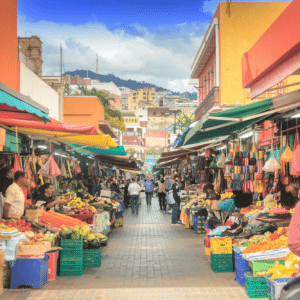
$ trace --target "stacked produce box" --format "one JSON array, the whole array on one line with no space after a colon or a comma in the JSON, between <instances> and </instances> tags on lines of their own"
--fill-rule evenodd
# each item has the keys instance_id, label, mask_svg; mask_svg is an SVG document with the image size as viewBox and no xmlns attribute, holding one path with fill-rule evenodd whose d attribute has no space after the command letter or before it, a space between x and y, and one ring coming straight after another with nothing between
<instances>
[{"instance_id":1,"label":"stacked produce box","mask_svg":"<svg viewBox=\"0 0 300 300\"><path fill-rule=\"evenodd\" d=\"M199 234L206 234L205 227L205 218L203 217L197 216L199 217L194 217L194 231Z\"/></svg>"},{"instance_id":2,"label":"stacked produce box","mask_svg":"<svg viewBox=\"0 0 300 300\"><path fill-rule=\"evenodd\" d=\"M101 248L97 248L99 249L84 249L83 252L83 268L99 268L101 265Z\"/></svg>"},{"instance_id":3,"label":"stacked produce box","mask_svg":"<svg viewBox=\"0 0 300 300\"><path fill-rule=\"evenodd\" d=\"M76 276L82 276L83 274L83 240L81 239L62 239L60 244L62 248L60 260L60 276L69 276L67 277Z\"/></svg>"},{"instance_id":4,"label":"stacked produce box","mask_svg":"<svg viewBox=\"0 0 300 300\"><path fill-rule=\"evenodd\" d=\"M212 238L210 239L211 247L211 269L215 272L233 272L233 261L232 246L232 242L231 238Z\"/></svg>"}]
</instances>

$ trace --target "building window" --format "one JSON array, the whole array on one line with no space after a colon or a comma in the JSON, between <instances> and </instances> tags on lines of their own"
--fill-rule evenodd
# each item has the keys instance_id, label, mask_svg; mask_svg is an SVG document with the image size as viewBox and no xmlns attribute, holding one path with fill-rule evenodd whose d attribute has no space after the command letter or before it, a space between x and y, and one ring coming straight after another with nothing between
<instances>
[{"instance_id":1,"label":"building window","mask_svg":"<svg viewBox=\"0 0 300 300\"><path fill-rule=\"evenodd\" d=\"M136 96L136 93L133 93L133 96Z\"/></svg>"},{"instance_id":2,"label":"building window","mask_svg":"<svg viewBox=\"0 0 300 300\"><path fill-rule=\"evenodd\" d=\"M134 100L136 100L136 97L133 97Z\"/></svg>"},{"instance_id":3,"label":"building window","mask_svg":"<svg viewBox=\"0 0 300 300\"><path fill-rule=\"evenodd\" d=\"M155 95L155 93L151 93L151 95Z\"/></svg>"},{"instance_id":4,"label":"building window","mask_svg":"<svg viewBox=\"0 0 300 300\"><path fill-rule=\"evenodd\" d=\"M146 95L146 92L143 92L143 95Z\"/></svg>"},{"instance_id":5,"label":"building window","mask_svg":"<svg viewBox=\"0 0 300 300\"><path fill-rule=\"evenodd\" d=\"M146 97L143 97L144 100L146 100Z\"/></svg>"}]
</instances>

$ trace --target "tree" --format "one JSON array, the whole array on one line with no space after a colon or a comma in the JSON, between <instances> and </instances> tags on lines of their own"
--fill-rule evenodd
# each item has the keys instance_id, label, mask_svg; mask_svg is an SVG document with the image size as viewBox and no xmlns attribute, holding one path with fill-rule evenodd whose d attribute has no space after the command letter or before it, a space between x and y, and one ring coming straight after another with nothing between
<instances>
[{"instance_id":1,"label":"tree","mask_svg":"<svg viewBox=\"0 0 300 300\"><path fill-rule=\"evenodd\" d=\"M182 131L194 121L194 115L188 116L187 114L183 113L181 113L176 119L176 125L180 126L181 131Z\"/></svg>"},{"instance_id":2,"label":"tree","mask_svg":"<svg viewBox=\"0 0 300 300\"><path fill-rule=\"evenodd\" d=\"M126 126L125 126L123 117L121 112L117 110L114 110L110 108L110 101L116 102L115 101L115 99L111 97L106 93L104 91L100 91L95 88L90 89L92 90L88 90L83 86L78 86L80 91L86 96L96 96L104 107L104 119L107 120L110 125L115 128L120 130L121 131L126 132L127 130Z\"/></svg>"},{"instance_id":3,"label":"tree","mask_svg":"<svg viewBox=\"0 0 300 300\"><path fill-rule=\"evenodd\" d=\"M72 90L70 87L70 86L67 82L64 86L64 95L68 95L69 96L71 94Z\"/></svg>"}]
</instances>

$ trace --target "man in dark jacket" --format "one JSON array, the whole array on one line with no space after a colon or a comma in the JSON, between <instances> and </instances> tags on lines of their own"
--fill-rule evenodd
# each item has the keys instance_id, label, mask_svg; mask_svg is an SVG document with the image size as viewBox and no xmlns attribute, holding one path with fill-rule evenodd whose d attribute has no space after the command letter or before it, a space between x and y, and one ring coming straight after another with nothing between
<instances>
[{"instance_id":1,"label":"man in dark jacket","mask_svg":"<svg viewBox=\"0 0 300 300\"><path fill-rule=\"evenodd\" d=\"M175 181L173 184L172 188L173 196L175 203L173 204L172 217L172 224L174 225L178 225L179 218L180 200L180 194L179 196L180 190L180 185L178 175L175 175Z\"/></svg>"}]
</instances>

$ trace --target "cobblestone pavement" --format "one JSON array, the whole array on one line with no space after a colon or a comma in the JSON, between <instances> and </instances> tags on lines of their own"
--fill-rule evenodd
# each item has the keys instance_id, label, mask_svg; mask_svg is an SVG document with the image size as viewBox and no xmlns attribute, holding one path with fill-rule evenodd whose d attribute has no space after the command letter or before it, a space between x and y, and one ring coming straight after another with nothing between
<instances>
[{"instance_id":1,"label":"cobblestone pavement","mask_svg":"<svg viewBox=\"0 0 300 300\"><path fill-rule=\"evenodd\" d=\"M146 206L144 198L138 215L131 213L130 208L124 215L124 227L113 229L109 237L108 245L102 249L102 266L97 269L85 269L83 277L58 277L56 281L47 283L41 290L19 291L6 290L0 299L114 299L199 299L237 299L241 300L248 299L243 288L239 286L235 280L234 273L213 273L210 268L210 259L204 254L204 237L184 228L184 225L171 225L171 215L160 212L157 198L153 198L152 206Z\"/></svg>"}]
</instances>

